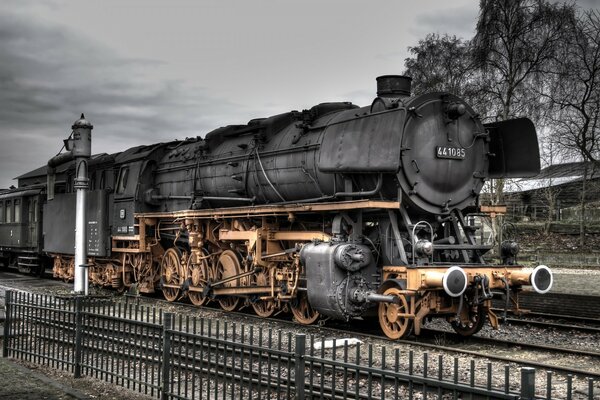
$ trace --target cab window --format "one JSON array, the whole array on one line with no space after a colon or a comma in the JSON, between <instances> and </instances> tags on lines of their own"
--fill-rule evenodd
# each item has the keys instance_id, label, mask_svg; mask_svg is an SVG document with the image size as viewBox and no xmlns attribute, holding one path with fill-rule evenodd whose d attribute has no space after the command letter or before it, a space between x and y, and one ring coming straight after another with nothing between
<instances>
[{"instance_id":1,"label":"cab window","mask_svg":"<svg viewBox=\"0 0 600 400\"><path fill-rule=\"evenodd\" d=\"M122 194L124 193L127 186L128 177L129 171L129 167L122 167L119 173L119 174L116 193L118 194Z\"/></svg>"}]
</instances>

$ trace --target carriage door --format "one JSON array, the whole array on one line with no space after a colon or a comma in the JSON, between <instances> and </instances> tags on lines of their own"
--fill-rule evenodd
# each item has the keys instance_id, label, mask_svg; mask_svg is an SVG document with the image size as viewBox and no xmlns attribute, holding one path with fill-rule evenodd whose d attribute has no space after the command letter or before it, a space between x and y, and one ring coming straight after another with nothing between
<instances>
[{"instance_id":1,"label":"carriage door","mask_svg":"<svg viewBox=\"0 0 600 400\"><path fill-rule=\"evenodd\" d=\"M34 197L30 197L27 201L27 221L25 221L27 225L27 235L26 242L28 247L37 247L37 241L38 231L37 227L38 217L38 199L35 195Z\"/></svg>"}]
</instances>

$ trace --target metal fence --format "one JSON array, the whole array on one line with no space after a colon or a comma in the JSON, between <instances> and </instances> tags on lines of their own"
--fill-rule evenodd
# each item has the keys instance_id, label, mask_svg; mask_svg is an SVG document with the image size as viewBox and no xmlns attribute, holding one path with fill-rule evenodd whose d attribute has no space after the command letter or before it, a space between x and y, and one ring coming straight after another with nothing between
<instances>
[{"instance_id":1,"label":"metal fence","mask_svg":"<svg viewBox=\"0 0 600 400\"><path fill-rule=\"evenodd\" d=\"M4 328L3 355L72 372L75 377L89 376L161 399L296 399L315 398L338 399L422 399L471 398L502 399L556 398L560 392L562 398L594 399L594 380L578 379L546 375L546 384L536 392L535 370L481 362L425 353L419 354L394 348L356 345L258 327L166 313L159 309L110 299L73 297L63 298L19 292L6 291L6 318Z\"/></svg>"}]
</instances>

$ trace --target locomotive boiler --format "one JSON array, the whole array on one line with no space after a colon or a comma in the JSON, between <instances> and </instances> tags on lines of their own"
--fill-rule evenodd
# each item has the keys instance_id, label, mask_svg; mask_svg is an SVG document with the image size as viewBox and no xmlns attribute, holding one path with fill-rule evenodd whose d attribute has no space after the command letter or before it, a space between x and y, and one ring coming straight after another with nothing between
<instances>
[{"instance_id":1,"label":"locomotive boiler","mask_svg":"<svg viewBox=\"0 0 600 400\"><path fill-rule=\"evenodd\" d=\"M114 185L93 187L106 206L104 214L96 207L97 226L108 227L92 234L106 237L107 246L90 253L90 277L95 283L123 289L134 286L147 293L159 289L169 301L187 297L197 306L216 301L225 311L248 305L264 318L289 309L299 323L310 324L322 317L349 320L376 316L384 333L392 339L418 333L428 317L444 317L459 334L472 335L480 329L487 318L495 328L499 321L490 308L492 297L502 295L515 300L522 287L530 285L539 292L549 291L553 273L543 265L531 270L516 263L516 244L505 245L500 265L487 264L484 256L492 247L478 242L472 216L480 216L479 195L486 179L533 176L539 172L539 151L534 125L525 118L483 125L477 113L462 99L450 93L410 94L410 78L399 76L379 76L377 96L370 106L358 107L350 103L322 103L307 110L291 112L216 129L202 137L130 149L113 156L114 164L97 173L110 175ZM66 277L72 266L70 255L46 238L45 250L55 258L55 274ZM61 213L48 213L46 236L51 238ZM59 194L47 206L56 208L61 201Z\"/></svg>"}]
</instances>

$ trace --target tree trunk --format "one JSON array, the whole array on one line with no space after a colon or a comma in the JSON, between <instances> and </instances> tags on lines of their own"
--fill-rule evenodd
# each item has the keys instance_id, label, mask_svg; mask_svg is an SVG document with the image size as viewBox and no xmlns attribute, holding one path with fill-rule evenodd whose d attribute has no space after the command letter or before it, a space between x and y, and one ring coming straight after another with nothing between
<instances>
[{"instance_id":1,"label":"tree trunk","mask_svg":"<svg viewBox=\"0 0 600 400\"><path fill-rule=\"evenodd\" d=\"M585 245L585 212L586 208L585 207L586 203L585 200L586 196L587 170L587 164L584 158L584 170L582 184L581 198L580 209L580 245L583 246Z\"/></svg>"}]
</instances>

